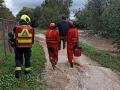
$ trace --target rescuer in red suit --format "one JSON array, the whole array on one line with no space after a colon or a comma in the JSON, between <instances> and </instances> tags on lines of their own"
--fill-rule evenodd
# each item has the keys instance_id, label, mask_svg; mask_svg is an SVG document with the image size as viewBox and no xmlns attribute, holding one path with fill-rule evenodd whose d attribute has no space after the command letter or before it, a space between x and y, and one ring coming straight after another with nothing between
<instances>
[{"instance_id":1,"label":"rescuer in red suit","mask_svg":"<svg viewBox=\"0 0 120 90\"><path fill-rule=\"evenodd\" d=\"M46 33L46 42L48 50L49 58L50 61L52 65L53 69L55 69L55 65L57 64L58 60L58 52L60 40L59 32L60 31L56 30L56 26L55 23L50 23L49 28Z\"/></svg>"},{"instance_id":2,"label":"rescuer in red suit","mask_svg":"<svg viewBox=\"0 0 120 90\"><path fill-rule=\"evenodd\" d=\"M76 27L75 23L73 21L69 21L69 23L70 29L68 30L67 39L67 54L69 62L71 67L73 68L74 60L73 61L74 53L74 49L77 47L79 39L78 38L78 29Z\"/></svg>"},{"instance_id":3,"label":"rescuer in red suit","mask_svg":"<svg viewBox=\"0 0 120 90\"><path fill-rule=\"evenodd\" d=\"M20 77L22 71L23 57L24 55L25 61L25 72L23 73L28 74L31 70L31 65L30 61L31 53L31 49L34 42L34 30L30 25L31 21L30 17L26 15L22 15L20 19L19 25L15 27L14 26L13 33L14 36L13 41L15 49L15 62L16 66L15 71L15 77L18 78L19 78L19 75Z\"/></svg>"}]
</instances>

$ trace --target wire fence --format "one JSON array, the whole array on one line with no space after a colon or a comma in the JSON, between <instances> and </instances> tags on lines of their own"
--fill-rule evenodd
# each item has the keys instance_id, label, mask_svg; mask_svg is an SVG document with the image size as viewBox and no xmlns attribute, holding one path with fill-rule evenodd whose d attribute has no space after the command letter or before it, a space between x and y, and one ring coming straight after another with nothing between
<instances>
[{"instance_id":1,"label":"wire fence","mask_svg":"<svg viewBox=\"0 0 120 90\"><path fill-rule=\"evenodd\" d=\"M12 32L13 28L14 27L16 22L13 20L8 20L0 18L0 60L5 60L7 58L7 54L10 52L10 48L12 47L9 47L8 40L8 33L11 32Z\"/></svg>"}]
</instances>

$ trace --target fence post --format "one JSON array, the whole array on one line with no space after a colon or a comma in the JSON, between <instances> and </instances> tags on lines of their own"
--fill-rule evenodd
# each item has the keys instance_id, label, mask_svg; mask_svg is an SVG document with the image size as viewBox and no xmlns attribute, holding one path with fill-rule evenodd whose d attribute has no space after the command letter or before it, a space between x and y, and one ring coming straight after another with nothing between
<instances>
[{"instance_id":1,"label":"fence post","mask_svg":"<svg viewBox=\"0 0 120 90\"><path fill-rule=\"evenodd\" d=\"M13 20L9 20L1 18L0 17L0 21L1 25L0 23L1 26L0 27L2 34L1 33L2 38L3 48L3 52L4 58L7 58L7 48L8 50L7 45L6 39L7 40L6 34L12 30L13 26L14 24L15 26L15 22Z\"/></svg>"},{"instance_id":2,"label":"fence post","mask_svg":"<svg viewBox=\"0 0 120 90\"><path fill-rule=\"evenodd\" d=\"M5 24L4 26L5 21L3 19L2 21L2 26L3 32L3 36L4 48L4 55L6 59L6 44L5 31Z\"/></svg>"}]
</instances>

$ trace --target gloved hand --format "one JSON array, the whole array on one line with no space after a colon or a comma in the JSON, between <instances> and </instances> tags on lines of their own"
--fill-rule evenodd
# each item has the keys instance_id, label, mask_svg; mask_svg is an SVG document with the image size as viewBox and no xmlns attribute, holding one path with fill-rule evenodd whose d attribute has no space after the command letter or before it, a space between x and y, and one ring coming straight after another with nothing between
<instances>
[{"instance_id":1,"label":"gloved hand","mask_svg":"<svg viewBox=\"0 0 120 90\"><path fill-rule=\"evenodd\" d=\"M8 40L8 44L12 47L14 48L15 47L15 43Z\"/></svg>"}]
</instances>

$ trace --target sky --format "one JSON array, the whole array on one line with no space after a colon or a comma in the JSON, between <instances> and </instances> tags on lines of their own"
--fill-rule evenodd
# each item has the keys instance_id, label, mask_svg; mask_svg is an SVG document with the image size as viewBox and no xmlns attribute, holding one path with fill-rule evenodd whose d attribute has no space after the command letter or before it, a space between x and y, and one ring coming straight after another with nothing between
<instances>
[{"instance_id":1,"label":"sky","mask_svg":"<svg viewBox=\"0 0 120 90\"><path fill-rule=\"evenodd\" d=\"M73 0L73 3L71 8L70 9L71 13L70 11L70 18L73 19L74 19L74 12L73 11L78 9L80 9L78 8L83 9L88 0Z\"/></svg>"},{"instance_id":2,"label":"sky","mask_svg":"<svg viewBox=\"0 0 120 90\"><path fill-rule=\"evenodd\" d=\"M40 6L41 4L44 0L5 0L6 7L7 7L11 10L14 15L15 15L24 7L28 7L35 8L36 6ZM73 0L73 4L71 8L70 7L71 13L70 15L73 16L74 15L72 11L75 9L83 8L85 4L87 1L88 0Z\"/></svg>"},{"instance_id":3,"label":"sky","mask_svg":"<svg viewBox=\"0 0 120 90\"><path fill-rule=\"evenodd\" d=\"M36 6L40 6L41 4L44 0L5 0L6 7L7 7L11 10L14 15L15 15L24 7L28 7L35 8Z\"/></svg>"}]
</instances>

